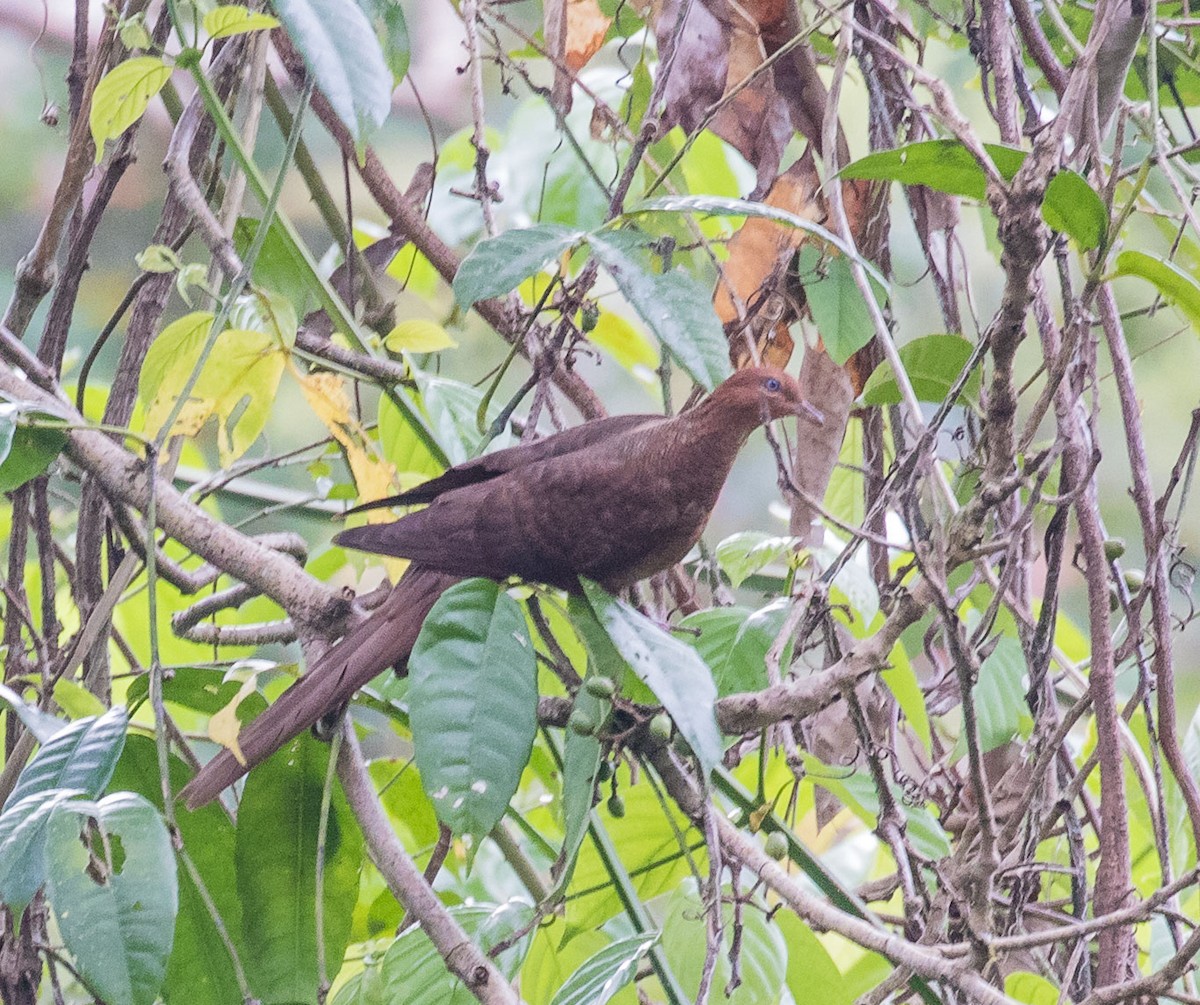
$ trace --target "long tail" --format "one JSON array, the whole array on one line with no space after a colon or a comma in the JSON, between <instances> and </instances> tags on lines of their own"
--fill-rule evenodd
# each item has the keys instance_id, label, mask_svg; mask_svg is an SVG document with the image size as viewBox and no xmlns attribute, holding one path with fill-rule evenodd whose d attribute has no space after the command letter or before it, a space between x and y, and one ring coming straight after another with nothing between
<instances>
[{"instance_id":1,"label":"long tail","mask_svg":"<svg viewBox=\"0 0 1200 1005\"><path fill-rule=\"evenodd\" d=\"M411 652L424 620L439 596L459 578L424 568L412 567L380 606L327 652L318 663L240 733L239 744L246 763L242 763L228 750L221 750L181 791L179 796L191 810L211 801L224 789L328 713L342 707L355 692L388 667L404 662Z\"/></svg>"}]
</instances>

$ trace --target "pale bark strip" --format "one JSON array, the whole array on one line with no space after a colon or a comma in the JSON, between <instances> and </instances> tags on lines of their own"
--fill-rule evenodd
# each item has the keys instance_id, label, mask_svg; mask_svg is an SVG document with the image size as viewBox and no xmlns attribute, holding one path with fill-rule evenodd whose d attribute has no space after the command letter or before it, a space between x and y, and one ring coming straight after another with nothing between
<instances>
[{"instance_id":1,"label":"pale bark strip","mask_svg":"<svg viewBox=\"0 0 1200 1005\"><path fill-rule=\"evenodd\" d=\"M430 939L451 972L485 1005L518 1005L519 999L501 973L455 921L396 837L369 776L352 724L347 722L338 767L338 775L348 802L363 832L371 859L384 877L389 889Z\"/></svg>"},{"instance_id":2,"label":"pale bark strip","mask_svg":"<svg viewBox=\"0 0 1200 1005\"><path fill-rule=\"evenodd\" d=\"M1150 595L1152 636L1154 648L1152 663L1156 685L1158 732L1163 754L1184 797L1195 843L1200 848L1200 792L1180 749L1177 718L1174 661L1171 641L1170 586L1168 561L1173 541L1161 513L1156 510L1146 451L1146 441L1132 371L1132 361L1120 322L1119 312L1110 286L1106 285L1099 290L1098 305L1116 380L1133 480L1133 496L1141 524L1148 568L1145 586Z\"/></svg>"}]
</instances>

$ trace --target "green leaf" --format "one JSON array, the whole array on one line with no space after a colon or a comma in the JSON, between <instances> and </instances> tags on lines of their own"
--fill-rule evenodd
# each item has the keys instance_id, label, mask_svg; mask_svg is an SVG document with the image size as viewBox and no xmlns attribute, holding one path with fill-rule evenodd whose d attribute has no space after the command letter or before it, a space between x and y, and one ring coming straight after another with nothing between
<instances>
[{"instance_id":1,"label":"green leaf","mask_svg":"<svg viewBox=\"0 0 1200 1005\"><path fill-rule=\"evenodd\" d=\"M483 397L482 390L448 378L436 377L421 373L417 377L429 423L439 443L443 446L452 465L462 463L478 454L483 437L476 420ZM488 407L486 418L488 424L495 420L504 401L493 398ZM511 434L506 430L489 444L494 450L510 444Z\"/></svg>"},{"instance_id":2,"label":"green leaf","mask_svg":"<svg viewBox=\"0 0 1200 1005\"><path fill-rule=\"evenodd\" d=\"M88 718L75 721L63 729L44 745L22 771L14 788L5 803L6 809L32 794L57 789L76 789L95 799L106 789L125 741L128 718L123 707L115 707L98 718Z\"/></svg>"},{"instance_id":3,"label":"green leaf","mask_svg":"<svg viewBox=\"0 0 1200 1005\"><path fill-rule=\"evenodd\" d=\"M372 132L383 124L390 111L394 81L375 32L360 6L339 0L275 0L274 6L290 37L302 54L321 91L358 145L364 144Z\"/></svg>"},{"instance_id":4,"label":"green leaf","mask_svg":"<svg viewBox=\"0 0 1200 1005\"><path fill-rule=\"evenodd\" d=\"M605 1005L614 994L633 980L638 962L658 940L658 933L637 935L615 941L585 961L563 985L552 1000L552 1005Z\"/></svg>"},{"instance_id":5,"label":"green leaf","mask_svg":"<svg viewBox=\"0 0 1200 1005\"><path fill-rule=\"evenodd\" d=\"M855 999L867 993L889 977L895 970L894 965L886 958L874 952L867 951L862 953L853 964L848 967L843 975L849 996Z\"/></svg>"},{"instance_id":6,"label":"green leaf","mask_svg":"<svg viewBox=\"0 0 1200 1005\"><path fill-rule=\"evenodd\" d=\"M1117 258L1114 276L1137 276L1150 282L1166 300L1182 312L1196 329L1200 331L1200 282L1173 262L1157 258L1139 251L1128 250L1121 253Z\"/></svg>"},{"instance_id":7,"label":"green leaf","mask_svg":"<svg viewBox=\"0 0 1200 1005\"><path fill-rule=\"evenodd\" d=\"M982 200L986 194L986 176L972 154L957 140L930 140L870 154L843 168L839 175L846 179L890 180L907 185L922 185L944 193ZM1025 159L1026 152L995 144L983 144L985 149L1003 179L1011 180Z\"/></svg>"},{"instance_id":8,"label":"green leaf","mask_svg":"<svg viewBox=\"0 0 1200 1005\"><path fill-rule=\"evenodd\" d=\"M280 21L271 15L253 11L241 5L222 5L212 9L204 16L203 25L205 32L213 39L224 38L257 30L267 30L279 27Z\"/></svg>"},{"instance_id":9,"label":"green leaf","mask_svg":"<svg viewBox=\"0 0 1200 1005\"><path fill-rule=\"evenodd\" d=\"M457 302L465 308L480 301L507 294L516 288L522 281L544 269L584 238L585 233L577 229L555 224L544 224L535 227L508 231L490 239L479 242L461 263L453 281L453 288Z\"/></svg>"},{"instance_id":10,"label":"green leaf","mask_svg":"<svg viewBox=\"0 0 1200 1005\"><path fill-rule=\"evenodd\" d=\"M67 443L68 438L65 430L18 425L13 437L11 451L0 467L0 492L9 492L42 474L58 456Z\"/></svg>"},{"instance_id":11,"label":"green leaf","mask_svg":"<svg viewBox=\"0 0 1200 1005\"><path fill-rule=\"evenodd\" d=\"M303 261L294 254L279 219L273 219L262 241L257 255L252 264L252 278L256 287L272 290L292 304L294 310L298 312L311 303L311 299L320 296L319 283L307 270ZM242 216L235 223L233 237L237 253L244 258L256 239L261 220L250 216ZM255 327L251 326L232 325L232 327Z\"/></svg>"},{"instance_id":12,"label":"green leaf","mask_svg":"<svg viewBox=\"0 0 1200 1005\"><path fill-rule=\"evenodd\" d=\"M915 339L900 348L899 355L918 400L939 403L943 401L969 360L974 350L972 343L960 335L950 334L933 334ZM862 396L865 403L871 405L899 404L902 399L892 366L885 361L878 366L868 379L863 389ZM975 368L963 388L962 395L973 401L978 395L981 384L981 371Z\"/></svg>"},{"instance_id":13,"label":"green leaf","mask_svg":"<svg viewBox=\"0 0 1200 1005\"><path fill-rule=\"evenodd\" d=\"M716 548L716 557L722 569L729 578L732 586L736 589L749 577L771 563L779 561L787 556L796 543L796 538L772 535L755 531L735 533L721 541Z\"/></svg>"},{"instance_id":14,"label":"green leaf","mask_svg":"<svg viewBox=\"0 0 1200 1005\"><path fill-rule=\"evenodd\" d=\"M846 428L839 451L838 459L830 478L824 497L825 511L838 515L841 520L850 525L859 526L866 520L865 487L865 460L863 422L849 422Z\"/></svg>"},{"instance_id":15,"label":"green leaf","mask_svg":"<svg viewBox=\"0 0 1200 1005\"><path fill-rule=\"evenodd\" d=\"M548 899L552 900L566 889L571 879L580 848L587 833L591 817L596 778L601 759L601 744L596 734L584 735L567 728L564 741L562 792L563 836L558 857L551 871L557 881ZM576 695L573 711L580 711L597 724L603 723L611 713L612 701L595 696L582 687Z\"/></svg>"},{"instance_id":16,"label":"green leaf","mask_svg":"<svg viewBox=\"0 0 1200 1005\"><path fill-rule=\"evenodd\" d=\"M185 1002L189 1005L226 1005L241 998L229 952L188 869L179 871L179 906L175 927L174 944L161 995L166 1002ZM175 822L192 863L205 884L207 895L217 910L230 938L237 944L241 936L242 911L231 866L235 858L235 833L233 821L217 801L193 811L180 811ZM162 791L155 742L150 736L134 734L129 737L112 778L112 788L137 793L161 811ZM193 772L179 757L172 755L169 762L171 790L178 793Z\"/></svg>"},{"instance_id":17,"label":"green leaf","mask_svg":"<svg viewBox=\"0 0 1200 1005\"><path fill-rule=\"evenodd\" d=\"M876 585L865 565L853 559L843 564L834 577L831 584L834 589L841 592L851 610L863 625L870 625L879 610L879 593ZM841 548L826 546L812 549L812 556L822 570L832 567L839 555Z\"/></svg>"},{"instance_id":18,"label":"green leaf","mask_svg":"<svg viewBox=\"0 0 1200 1005\"><path fill-rule=\"evenodd\" d=\"M457 834L471 834L478 843L503 817L530 756L537 729L537 674L535 652L521 608L494 580L470 578L449 588L438 600L423 625L409 661L409 707L415 759L425 791L437 809L439 819Z\"/></svg>"},{"instance_id":19,"label":"green leaf","mask_svg":"<svg viewBox=\"0 0 1200 1005\"><path fill-rule=\"evenodd\" d=\"M153 41L145 26L145 11L140 11L135 14L118 18L117 31L118 37L127 50L153 48Z\"/></svg>"},{"instance_id":20,"label":"green leaf","mask_svg":"<svg viewBox=\"0 0 1200 1005\"><path fill-rule=\"evenodd\" d=\"M601 231L589 235L588 242L595 257L614 280L625 299L694 381L710 392L732 372L723 328L712 306L711 291L689 274L677 268L656 275L644 260L645 236L630 231Z\"/></svg>"},{"instance_id":21,"label":"green leaf","mask_svg":"<svg viewBox=\"0 0 1200 1005\"><path fill-rule=\"evenodd\" d=\"M382 977L381 964L368 956L363 970L349 979L341 988L333 998L332 1005L381 1005L386 1001Z\"/></svg>"},{"instance_id":22,"label":"green leaf","mask_svg":"<svg viewBox=\"0 0 1200 1005\"><path fill-rule=\"evenodd\" d=\"M937 818L925 805L906 805L903 812L906 819L905 834L918 854L931 860L936 861L947 857L953 852L949 837ZM898 803L904 797L898 790L894 795Z\"/></svg>"},{"instance_id":23,"label":"green leaf","mask_svg":"<svg viewBox=\"0 0 1200 1005\"><path fill-rule=\"evenodd\" d=\"M719 681L720 669L728 658L741 628L752 612L749 608L740 606L708 608L688 615L679 622L680 637L695 648L707 665L712 668Z\"/></svg>"},{"instance_id":24,"label":"green leaf","mask_svg":"<svg viewBox=\"0 0 1200 1005\"><path fill-rule=\"evenodd\" d=\"M377 759L370 764L371 773L395 832L408 847L432 847L439 837L440 827L433 808L423 790L417 771L411 769L411 757L407 755L400 761ZM388 671L389 676L395 679L395 674Z\"/></svg>"},{"instance_id":25,"label":"green leaf","mask_svg":"<svg viewBox=\"0 0 1200 1005\"><path fill-rule=\"evenodd\" d=\"M807 779L836 797L870 829L875 829L879 811L879 799L873 780L862 773L857 773L842 766L829 766L813 755L801 753ZM898 800L902 793L895 792Z\"/></svg>"},{"instance_id":26,"label":"green leaf","mask_svg":"<svg viewBox=\"0 0 1200 1005\"><path fill-rule=\"evenodd\" d=\"M598 928L579 930L569 925L564 917L546 918L536 932L520 974L520 989L522 1001L530 1005L549 1005L562 986L579 968L585 961L611 943L611 937ZM630 1005L628 995L622 995L619 999Z\"/></svg>"},{"instance_id":27,"label":"green leaf","mask_svg":"<svg viewBox=\"0 0 1200 1005\"><path fill-rule=\"evenodd\" d=\"M712 669L720 697L759 689L767 685L765 658L786 618L790 601L786 598L780 598L757 610L741 607L716 608L690 615L682 620L679 627L689 632L681 636L693 646ZM784 651L782 662L786 665L789 659L790 644Z\"/></svg>"},{"instance_id":28,"label":"green leaf","mask_svg":"<svg viewBox=\"0 0 1200 1005\"><path fill-rule=\"evenodd\" d=\"M785 911L778 911L772 916L787 944L786 982L794 1000L798 1002L818 1002L822 1005L852 1005L855 997L846 986L846 982L824 945L810 927L795 914Z\"/></svg>"},{"instance_id":29,"label":"green leaf","mask_svg":"<svg viewBox=\"0 0 1200 1005\"><path fill-rule=\"evenodd\" d=\"M710 670L693 648L674 638L628 604L611 596L598 585L581 579L588 604L616 649L637 675L654 693L670 714L680 732L699 760L703 775L707 777L723 755L723 744L713 711L717 693Z\"/></svg>"},{"instance_id":30,"label":"green leaf","mask_svg":"<svg viewBox=\"0 0 1200 1005\"><path fill-rule=\"evenodd\" d=\"M750 613L736 635L720 677L723 693L757 690L767 686L766 662L767 656L786 620L792 603L787 597L780 597ZM782 652L781 665L786 667L790 663L792 647L790 641Z\"/></svg>"},{"instance_id":31,"label":"green leaf","mask_svg":"<svg viewBox=\"0 0 1200 1005\"><path fill-rule=\"evenodd\" d=\"M435 458L406 417L388 397L380 397L378 409L378 425L380 448L385 460L393 464L399 474L410 474L424 477L409 479L414 484L440 474L446 467ZM456 437L445 441L451 445L460 444ZM461 451L466 459L466 453L460 445L456 448Z\"/></svg>"},{"instance_id":32,"label":"green leaf","mask_svg":"<svg viewBox=\"0 0 1200 1005\"><path fill-rule=\"evenodd\" d=\"M986 175L971 153L956 140L931 140L871 154L842 169L841 176L848 179L892 180L908 185L921 185L950 194L981 200L986 196ZM1071 236L1084 250L1098 247L1107 231L1108 214L1101 199L1082 176L1070 170L1061 170L1048 183L1041 213L1048 225ZM1011 181L1028 155L1025 151L995 144L983 144L984 148L1003 180Z\"/></svg>"},{"instance_id":33,"label":"green leaf","mask_svg":"<svg viewBox=\"0 0 1200 1005\"><path fill-rule=\"evenodd\" d=\"M43 473L61 452L69 437L64 429L35 425L39 419L57 420L54 416L23 402L11 402L0 400L0 492L9 492Z\"/></svg>"},{"instance_id":34,"label":"green leaf","mask_svg":"<svg viewBox=\"0 0 1200 1005\"><path fill-rule=\"evenodd\" d=\"M137 794L117 792L96 803L81 801L65 802L56 807L46 835L48 894L65 944L89 989L110 1005L151 1005L159 994L172 948L178 897L175 862L169 834L157 810Z\"/></svg>"},{"instance_id":35,"label":"green leaf","mask_svg":"<svg viewBox=\"0 0 1200 1005\"><path fill-rule=\"evenodd\" d=\"M10 802L0 816L0 902L8 906L15 917L19 917L46 881L44 850L47 829L55 808L63 802L84 795L80 790L53 789L31 794L15 803Z\"/></svg>"},{"instance_id":36,"label":"green leaf","mask_svg":"<svg viewBox=\"0 0 1200 1005\"><path fill-rule=\"evenodd\" d=\"M396 324L384 339L384 345L390 352L399 353L404 351L420 353L434 352L456 347L456 343L443 326L432 321L420 319L410 319Z\"/></svg>"},{"instance_id":37,"label":"green leaf","mask_svg":"<svg viewBox=\"0 0 1200 1005\"><path fill-rule=\"evenodd\" d=\"M382 963L383 991L382 1002L402 1002L406 1005L473 1005L476 999L460 980L449 973L442 958L425 932L418 925L407 929L387 950ZM488 905L451 907L448 912L480 949L486 951L520 931L533 917L532 909L518 901L499 906ZM527 950L532 934L528 932L493 961L508 979L514 977Z\"/></svg>"},{"instance_id":38,"label":"green leaf","mask_svg":"<svg viewBox=\"0 0 1200 1005\"><path fill-rule=\"evenodd\" d=\"M53 687L52 691L55 703L69 719L74 720L92 716L102 716L107 710L105 704L90 690L83 683L61 676Z\"/></svg>"},{"instance_id":39,"label":"green leaf","mask_svg":"<svg viewBox=\"0 0 1200 1005\"><path fill-rule=\"evenodd\" d=\"M1040 975L1028 972L1019 971L1006 974L1004 985L1004 993L1011 998L1029 1005L1056 1005L1061 999L1060 989Z\"/></svg>"},{"instance_id":40,"label":"green leaf","mask_svg":"<svg viewBox=\"0 0 1200 1005\"><path fill-rule=\"evenodd\" d=\"M1017 640L1003 635L999 640L994 650L983 662L973 691L981 753L987 753L1004 745L1028 730L1030 712L1025 700L1027 670L1023 650Z\"/></svg>"},{"instance_id":41,"label":"green leaf","mask_svg":"<svg viewBox=\"0 0 1200 1005\"><path fill-rule=\"evenodd\" d=\"M124 131L142 116L152 99L162 89L174 69L159 57L141 56L124 61L108 71L96 86L90 111L89 123L96 150L94 162L99 163L103 156L105 141L118 138Z\"/></svg>"},{"instance_id":42,"label":"green leaf","mask_svg":"<svg viewBox=\"0 0 1200 1005\"><path fill-rule=\"evenodd\" d=\"M873 338L874 326L869 309L856 282L849 260L841 256L829 256L822 259L822 252L814 245L805 245L799 253L797 268L812 315L830 358L840 366ZM877 300L882 301L886 296L884 288L871 282Z\"/></svg>"},{"instance_id":43,"label":"green leaf","mask_svg":"<svg viewBox=\"0 0 1200 1005\"><path fill-rule=\"evenodd\" d=\"M316 1005L318 977L315 912L317 908L316 863L320 809L329 756L328 747L305 734L293 740L250 774L239 809L236 836L237 887L242 907L245 962L252 989L266 1005L301 1003ZM330 981L336 976L344 957L364 859L362 835L339 787L334 783L326 839L324 870L324 926L326 967Z\"/></svg>"},{"instance_id":44,"label":"green leaf","mask_svg":"<svg viewBox=\"0 0 1200 1005\"><path fill-rule=\"evenodd\" d=\"M720 1000L731 1005L773 1005L781 1000L786 971L787 947L778 927L766 919L765 909L753 902L743 906L740 917L742 926L739 953L741 983L728 996L720 995ZM663 912L665 919L662 935L662 949L672 970L679 978L691 1001L695 999L707 952L705 921L707 906L697 893L694 880L687 880L677 889ZM722 910L724 925L722 936L723 950L718 954L712 987L715 991L726 987L730 979L729 942L733 928L733 905L723 901ZM805 997L803 1001L819 1001Z\"/></svg>"},{"instance_id":45,"label":"green leaf","mask_svg":"<svg viewBox=\"0 0 1200 1005\"><path fill-rule=\"evenodd\" d=\"M1046 190L1042 211L1043 218L1052 229L1066 234L1075 240L1083 250L1089 250L1099 247L1107 233L1109 222L1108 212L1101 198L1081 175L1071 170L1061 170L1051 180Z\"/></svg>"},{"instance_id":46,"label":"green leaf","mask_svg":"<svg viewBox=\"0 0 1200 1005\"><path fill-rule=\"evenodd\" d=\"M231 329L221 333L193 389L193 400L197 406L196 415L189 416L190 405L185 407L180 419L184 432L202 426L209 416L217 417L218 460L222 466L228 466L244 454L264 429L275 401L288 354L274 333Z\"/></svg>"},{"instance_id":47,"label":"green leaf","mask_svg":"<svg viewBox=\"0 0 1200 1005\"><path fill-rule=\"evenodd\" d=\"M228 705L240 691L241 681L233 678L226 679L225 670L209 667L177 666L163 683L163 698L169 703L212 716ZM140 675L132 681L125 695L132 709L148 699L148 675ZM256 694L243 699L238 709L242 722L260 713L266 706L265 698Z\"/></svg>"},{"instance_id":48,"label":"green leaf","mask_svg":"<svg viewBox=\"0 0 1200 1005\"><path fill-rule=\"evenodd\" d=\"M392 74L394 84L399 84L407 74L410 61L411 43L406 21L399 0L357 0L359 6L368 19L372 22L382 45L383 56Z\"/></svg>"},{"instance_id":49,"label":"green leaf","mask_svg":"<svg viewBox=\"0 0 1200 1005\"><path fill-rule=\"evenodd\" d=\"M889 657L890 665L880 675L927 752L932 748L932 736L924 694L907 654L902 645L896 644Z\"/></svg>"},{"instance_id":50,"label":"green leaf","mask_svg":"<svg viewBox=\"0 0 1200 1005\"><path fill-rule=\"evenodd\" d=\"M644 902L675 890L693 866L680 851L681 843L690 848L703 841L703 836L674 805L664 806L653 785L633 784L628 768L621 764L616 771L617 787L626 805L626 816L613 818L603 803L593 812L611 847L619 850L620 861L638 898ZM611 865L601 855L596 841L588 840L581 848L567 901L567 921L572 930L593 930L622 910L621 889L614 885ZM694 855L694 867L703 871L706 867L706 854L702 846Z\"/></svg>"}]
</instances>

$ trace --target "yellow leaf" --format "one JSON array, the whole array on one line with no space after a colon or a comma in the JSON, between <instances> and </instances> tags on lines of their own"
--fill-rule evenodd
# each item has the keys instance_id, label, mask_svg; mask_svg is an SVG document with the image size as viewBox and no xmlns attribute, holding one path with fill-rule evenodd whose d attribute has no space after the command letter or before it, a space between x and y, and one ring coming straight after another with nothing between
<instances>
[{"instance_id":1,"label":"yellow leaf","mask_svg":"<svg viewBox=\"0 0 1200 1005\"><path fill-rule=\"evenodd\" d=\"M395 467L367 448L368 438L351 411L351 400L343 378L333 373L317 373L299 376L301 388L310 407L343 449L361 501L369 501L385 497L394 491ZM391 520L385 510L371 516L377 519Z\"/></svg>"},{"instance_id":2,"label":"yellow leaf","mask_svg":"<svg viewBox=\"0 0 1200 1005\"><path fill-rule=\"evenodd\" d=\"M95 160L98 164L102 158L105 141L117 138L144 113L150 101L162 89L174 69L158 57L142 56L127 60L112 68L99 82L93 95L89 123L96 150Z\"/></svg>"},{"instance_id":3,"label":"yellow leaf","mask_svg":"<svg viewBox=\"0 0 1200 1005\"><path fill-rule=\"evenodd\" d=\"M185 404L171 430L171 435L194 436L212 417L218 419L218 444L220 464L227 465L241 456L262 432L273 404L287 357L276 338L265 332L234 329L220 333ZM144 430L154 437L160 432L198 362L213 316L204 312L195 312L167 327L153 345L143 366L140 393L148 403Z\"/></svg>"},{"instance_id":4,"label":"yellow leaf","mask_svg":"<svg viewBox=\"0 0 1200 1005\"><path fill-rule=\"evenodd\" d=\"M343 427L352 421L349 398L344 379L338 374L327 372L304 374L299 379L302 390L311 408L321 421L340 442Z\"/></svg>"},{"instance_id":5,"label":"yellow leaf","mask_svg":"<svg viewBox=\"0 0 1200 1005\"><path fill-rule=\"evenodd\" d=\"M346 447L346 457L357 488L360 502L367 502L383 498L394 492L395 480L395 470L393 466L380 458L371 456L359 446ZM369 522L391 522L394 518L385 508L371 512L368 516Z\"/></svg>"},{"instance_id":6,"label":"yellow leaf","mask_svg":"<svg viewBox=\"0 0 1200 1005\"><path fill-rule=\"evenodd\" d=\"M257 671L252 671L232 700L209 719L208 735L213 741L230 750L240 764L245 765L246 761L238 742L241 724L236 713L241 703L257 691Z\"/></svg>"},{"instance_id":7,"label":"yellow leaf","mask_svg":"<svg viewBox=\"0 0 1200 1005\"><path fill-rule=\"evenodd\" d=\"M222 333L196 387L196 394L203 400L212 398L218 422L219 461L225 467L244 454L262 432L274 403L288 355L271 335L254 331L233 330Z\"/></svg>"},{"instance_id":8,"label":"yellow leaf","mask_svg":"<svg viewBox=\"0 0 1200 1005\"><path fill-rule=\"evenodd\" d=\"M403 488L410 487L402 483L410 480L398 476L394 465L382 457L353 414L350 396L343 377L330 373L298 375L300 386L311 408L342 448L357 490L359 501L366 502L393 495L399 482ZM405 560L387 558L382 561L392 579L398 578L409 563ZM367 522L390 522L395 518L385 508L366 514ZM416 476L413 481L423 481L425 476Z\"/></svg>"},{"instance_id":9,"label":"yellow leaf","mask_svg":"<svg viewBox=\"0 0 1200 1005\"><path fill-rule=\"evenodd\" d=\"M660 359L657 349L645 336L626 320L615 314L606 311L601 313L596 325L588 335L589 340L612 356L618 364L636 374L639 367L653 372L659 365Z\"/></svg>"},{"instance_id":10,"label":"yellow leaf","mask_svg":"<svg viewBox=\"0 0 1200 1005\"><path fill-rule=\"evenodd\" d=\"M204 16L203 25L206 32L213 39L223 38L256 30L277 28L281 24L275 17L265 14L252 11L242 5L222 5L211 10Z\"/></svg>"},{"instance_id":11,"label":"yellow leaf","mask_svg":"<svg viewBox=\"0 0 1200 1005\"><path fill-rule=\"evenodd\" d=\"M426 353L456 347L457 344L443 327L431 321L418 319L411 319L397 324L384 339L384 345L390 352L397 353L404 351Z\"/></svg>"},{"instance_id":12,"label":"yellow leaf","mask_svg":"<svg viewBox=\"0 0 1200 1005\"><path fill-rule=\"evenodd\" d=\"M215 316L209 312L192 312L169 324L153 342L146 354L139 379L139 396L147 406L151 406L160 395L160 391L168 384L177 384L176 394L195 366ZM156 432L165 420L166 412L161 416L147 414L144 428L149 432Z\"/></svg>"}]
</instances>

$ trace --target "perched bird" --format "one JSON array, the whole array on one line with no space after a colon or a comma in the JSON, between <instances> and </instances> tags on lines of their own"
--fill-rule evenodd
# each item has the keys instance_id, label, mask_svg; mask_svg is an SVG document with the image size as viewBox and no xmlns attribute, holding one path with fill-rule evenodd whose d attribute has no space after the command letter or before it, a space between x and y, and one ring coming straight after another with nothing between
<instances>
[{"instance_id":1,"label":"perched bird","mask_svg":"<svg viewBox=\"0 0 1200 1005\"><path fill-rule=\"evenodd\" d=\"M227 750L217 754L180 793L190 808L201 805L292 738L343 703L381 671L407 660L425 617L440 594L460 578L479 576L502 580L511 576L577 591L581 575L615 592L680 561L699 539L739 450L754 429L772 419L803 414L819 424L821 417L804 401L797 381L776 368L756 367L739 370L697 406L676 416L624 415L593 421L546 438L489 454L458 466L404 494L369 505L429 505L388 525L370 524L339 533L336 543L370 552L411 559L413 564L383 604L332 647L302 679L242 731L239 743L246 765Z\"/></svg>"}]
</instances>

